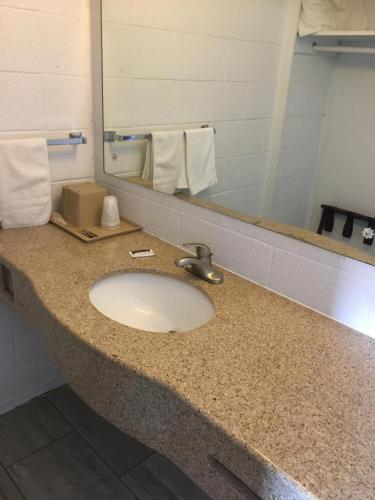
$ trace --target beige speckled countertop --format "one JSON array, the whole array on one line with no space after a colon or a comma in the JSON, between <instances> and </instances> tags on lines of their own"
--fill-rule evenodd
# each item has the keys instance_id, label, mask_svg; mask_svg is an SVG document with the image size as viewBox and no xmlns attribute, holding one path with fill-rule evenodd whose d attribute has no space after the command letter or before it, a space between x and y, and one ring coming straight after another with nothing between
<instances>
[{"instance_id":1,"label":"beige speckled countertop","mask_svg":"<svg viewBox=\"0 0 375 500\"><path fill-rule=\"evenodd\" d=\"M210 285L175 267L174 259L182 255L182 251L142 232L90 244L84 244L51 225L38 228L0 231L0 261L12 270L15 287L15 305L41 333L48 350L73 388L96 410L115 424L149 445L167 454L214 498L248 498L239 485L231 486L232 496L224 492L217 469L209 470L207 455L223 465L264 498L375 499L375 341L250 282L226 272L224 285ZM208 293L215 306L216 314L210 322L195 330L183 333L151 334L121 325L101 315L89 302L88 290L94 281L105 274L128 269L141 269L168 273L194 284ZM128 255L128 249L154 247L157 257L133 261Z\"/></svg>"}]
</instances>

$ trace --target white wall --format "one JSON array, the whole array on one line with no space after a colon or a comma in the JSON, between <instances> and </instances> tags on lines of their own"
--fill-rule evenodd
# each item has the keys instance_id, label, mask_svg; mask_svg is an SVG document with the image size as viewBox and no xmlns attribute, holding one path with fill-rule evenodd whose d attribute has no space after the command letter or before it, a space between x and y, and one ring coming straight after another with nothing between
<instances>
[{"instance_id":1,"label":"white wall","mask_svg":"<svg viewBox=\"0 0 375 500\"><path fill-rule=\"evenodd\" d=\"M0 107L1 111L0 132L0 140L4 138L35 136L50 138L68 136L69 132L80 131L88 137L89 145L76 147L49 147L49 155L52 182L93 177L92 108L90 45L90 31L89 0L63 0L65 2L41 0L0 0Z\"/></svg>"},{"instance_id":2,"label":"white wall","mask_svg":"<svg viewBox=\"0 0 375 500\"><path fill-rule=\"evenodd\" d=\"M333 61L333 57L314 53L311 48L311 40L297 39L288 94L288 100L283 131L283 135L272 203L271 219L301 227L309 227L310 219L310 198L313 193L314 177L317 166L322 126L325 114Z\"/></svg>"},{"instance_id":3,"label":"white wall","mask_svg":"<svg viewBox=\"0 0 375 500\"><path fill-rule=\"evenodd\" d=\"M147 132L165 127L169 129L199 126L208 123L216 128L218 184L202 193L203 197L231 208L254 215L260 211L267 167L271 122L285 24L286 0L265 0L261 2L236 0L190 0L188 9L184 0L164 0L157 2L149 0L103 0L104 115L105 127L124 133L132 131ZM139 175L143 166L145 143L128 145L106 145L106 166L110 171L132 175Z\"/></svg>"},{"instance_id":4,"label":"white wall","mask_svg":"<svg viewBox=\"0 0 375 500\"><path fill-rule=\"evenodd\" d=\"M374 135L375 113L375 57L360 55L341 55L335 59L330 94L326 132L317 180L314 207L311 223L311 227L317 227L321 214L320 203L330 204L375 217L374 189L375 181L375 146ZM369 253L375 256L375 245L371 246L363 245L361 232L365 224L356 224L352 239L342 238L342 229L345 219L337 219L332 237Z\"/></svg>"},{"instance_id":5,"label":"white wall","mask_svg":"<svg viewBox=\"0 0 375 500\"><path fill-rule=\"evenodd\" d=\"M368 29L371 30L375 30L375 4L373 0L365 0L365 3L368 16Z\"/></svg>"},{"instance_id":6,"label":"white wall","mask_svg":"<svg viewBox=\"0 0 375 500\"><path fill-rule=\"evenodd\" d=\"M40 341L38 334L25 323L20 316L4 305L0 304L0 414L62 383L61 377L45 353Z\"/></svg>"},{"instance_id":7,"label":"white wall","mask_svg":"<svg viewBox=\"0 0 375 500\"><path fill-rule=\"evenodd\" d=\"M57 195L63 182L93 177L93 149L89 0L0 0L0 139L39 136L47 138L66 137L72 131L82 131L89 141L87 146L49 148L53 195ZM45 391L61 382L54 367L46 356L37 335L22 322L19 317L2 305L0 311L0 413Z\"/></svg>"}]
</instances>

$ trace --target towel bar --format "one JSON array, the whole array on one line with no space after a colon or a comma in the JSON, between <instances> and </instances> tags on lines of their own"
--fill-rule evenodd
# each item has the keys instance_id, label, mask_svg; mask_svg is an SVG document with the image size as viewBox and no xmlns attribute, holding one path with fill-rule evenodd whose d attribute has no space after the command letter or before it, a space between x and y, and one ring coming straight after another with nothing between
<instances>
[{"instance_id":1,"label":"towel bar","mask_svg":"<svg viewBox=\"0 0 375 500\"><path fill-rule=\"evenodd\" d=\"M47 144L48 146L69 145L76 145L87 144L87 138L83 136L81 132L76 132L78 133L70 133L68 138L60 139L51 139L47 140Z\"/></svg>"},{"instance_id":2,"label":"towel bar","mask_svg":"<svg viewBox=\"0 0 375 500\"><path fill-rule=\"evenodd\" d=\"M151 140L152 136L151 133L145 134L124 135L120 135L118 134L114 131L104 131L104 142L129 142L134 141ZM201 128L207 128L210 126L208 125L202 125ZM214 127L214 133L216 133L216 129Z\"/></svg>"},{"instance_id":3,"label":"towel bar","mask_svg":"<svg viewBox=\"0 0 375 500\"><path fill-rule=\"evenodd\" d=\"M341 54L339 53L354 54L375 54L375 47L346 46L338 45L334 46L330 46L318 45L315 41L312 45L313 51L317 52L332 53Z\"/></svg>"}]
</instances>

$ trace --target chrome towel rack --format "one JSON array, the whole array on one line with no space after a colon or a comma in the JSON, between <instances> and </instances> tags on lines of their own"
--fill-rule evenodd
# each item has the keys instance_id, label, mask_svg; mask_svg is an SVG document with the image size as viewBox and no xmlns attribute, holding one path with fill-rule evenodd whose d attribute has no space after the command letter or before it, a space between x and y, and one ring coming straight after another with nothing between
<instances>
[{"instance_id":1,"label":"chrome towel rack","mask_svg":"<svg viewBox=\"0 0 375 500\"><path fill-rule=\"evenodd\" d=\"M104 131L104 142L127 142L136 141L151 140L152 138L152 134L150 133L146 134L142 134L122 135L118 134L114 131ZM211 126L207 125L201 125L200 129L201 128L207 128ZM214 127L214 133L216 133L216 129Z\"/></svg>"},{"instance_id":2,"label":"chrome towel rack","mask_svg":"<svg viewBox=\"0 0 375 500\"><path fill-rule=\"evenodd\" d=\"M58 139L48 139L47 142L47 146L71 145L76 145L87 144L87 138L82 135L82 132L78 132L76 133L70 133L68 138Z\"/></svg>"}]
</instances>

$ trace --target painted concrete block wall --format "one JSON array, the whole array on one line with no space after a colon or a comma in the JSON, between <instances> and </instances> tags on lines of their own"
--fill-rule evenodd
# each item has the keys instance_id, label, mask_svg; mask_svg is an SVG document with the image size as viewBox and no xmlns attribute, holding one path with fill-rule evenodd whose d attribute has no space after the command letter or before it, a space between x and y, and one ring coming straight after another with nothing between
<instances>
[{"instance_id":1,"label":"painted concrete block wall","mask_svg":"<svg viewBox=\"0 0 375 500\"><path fill-rule=\"evenodd\" d=\"M273 198L271 218L288 224L315 229L310 220L310 200L314 193L315 174L318 166L318 156L321 138L321 132L326 111L326 106L330 85L333 62L332 56L313 53L310 40L302 39L297 39L288 94L288 101L284 125L282 142Z\"/></svg>"},{"instance_id":2,"label":"painted concrete block wall","mask_svg":"<svg viewBox=\"0 0 375 500\"><path fill-rule=\"evenodd\" d=\"M37 333L24 322L20 316L4 305L0 303L0 415L20 404L61 384L62 378L46 354Z\"/></svg>"},{"instance_id":3,"label":"painted concrete block wall","mask_svg":"<svg viewBox=\"0 0 375 500\"><path fill-rule=\"evenodd\" d=\"M70 147L65 146L49 148L49 156L52 183L75 179L93 177L92 102L91 87L90 30L89 0L65 0L65 2L40 0L0 0L0 42L2 49L0 53L0 107L1 111L0 138L40 137L51 138L68 136L69 132L82 131L88 138L88 146Z\"/></svg>"},{"instance_id":4,"label":"painted concrete block wall","mask_svg":"<svg viewBox=\"0 0 375 500\"><path fill-rule=\"evenodd\" d=\"M375 268L370 266L287 237L240 221L185 202L175 197L166 195L129 183L119 184L118 180L107 176L109 189L118 197L122 215L126 216L142 225L145 231L178 246L187 241L201 241L209 244L215 252L214 261L231 271L330 317L363 333L375 338ZM249 297L249 307L251 307L251 297Z\"/></svg>"},{"instance_id":5,"label":"painted concrete block wall","mask_svg":"<svg viewBox=\"0 0 375 500\"><path fill-rule=\"evenodd\" d=\"M88 137L88 146L49 148L49 158L51 170L52 190L54 201L64 182L93 177L93 151L90 43L90 21L89 0L0 0L0 139L27 137L66 137L70 132L81 131ZM37 335L14 313L2 305L0 311L0 413L5 411L61 383L61 379L45 353Z\"/></svg>"},{"instance_id":6,"label":"painted concrete block wall","mask_svg":"<svg viewBox=\"0 0 375 500\"><path fill-rule=\"evenodd\" d=\"M160 129L189 128L209 124L216 128L217 162L219 184L202 193L202 197L249 214L257 214L260 210L266 172L274 97L278 75L281 45L283 41L287 1L282 0L244 1L238 0L192 0L187 10L185 0L163 0L156 3L149 0L103 0L104 117L105 127L122 133L137 132L142 133ZM106 166L110 171L128 175L139 175L144 163L145 143L105 145Z\"/></svg>"},{"instance_id":7,"label":"painted concrete block wall","mask_svg":"<svg viewBox=\"0 0 375 500\"><path fill-rule=\"evenodd\" d=\"M375 171L374 167L375 161L374 123L375 109L375 60L373 56L355 55L341 55L335 59L332 80L331 96L329 101L326 134L318 173L313 216L313 223L317 225L321 214L319 208L321 203L330 204L369 215L375 217L374 199ZM363 245L361 231L366 223L359 223L355 225L355 230L351 239L342 238L342 230L345 219L337 219L332 237L339 240L357 247L375 256L375 246Z\"/></svg>"},{"instance_id":8,"label":"painted concrete block wall","mask_svg":"<svg viewBox=\"0 0 375 500\"><path fill-rule=\"evenodd\" d=\"M375 30L375 5L373 1L374 0L365 0L366 9L368 17L368 30Z\"/></svg>"}]
</instances>

